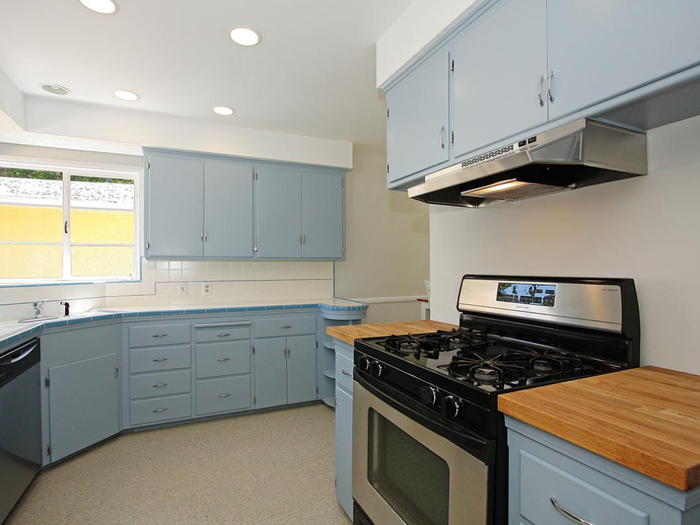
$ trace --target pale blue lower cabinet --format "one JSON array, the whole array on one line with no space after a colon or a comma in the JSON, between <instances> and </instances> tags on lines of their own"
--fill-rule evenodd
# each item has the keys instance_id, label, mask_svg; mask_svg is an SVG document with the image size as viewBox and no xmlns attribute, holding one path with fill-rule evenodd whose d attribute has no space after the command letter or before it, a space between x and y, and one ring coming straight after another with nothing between
<instances>
[{"instance_id":1,"label":"pale blue lower cabinet","mask_svg":"<svg viewBox=\"0 0 700 525\"><path fill-rule=\"evenodd\" d=\"M256 340L255 345L255 374L256 408L267 408L287 404L287 376L286 337L277 337L275 338Z\"/></svg>"},{"instance_id":2,"label":"pale blue lower cabinet","mask_svg":"<svg viewBox=\"0 0 700 525\"><path fill-rule=\"evenodd\" d=\"M41 336L42 352L41 370L42 374L42 440L45 450L44 465L59 460L118 433L120 429L119 399L121 374L119 363L121 340L121 331L118 323L107 323L88 327L65 328L47 331Z\"/></svg>"},{"instance_id":3,"label":"pale blue lower cabinet","mask_svg":"<svg viewBox=\"0 0 700 525\"><path fill-rule=\"evenodd\" d=\"M336 351L336 376L335 399L336 406L335 421L336 448L335 452L336 470L336 499L351 520L353 516L352 479L352 437L353 389L352 375L353 369L353 347L337 340L334 340Z\"/></svg>"},{"instance_id":4,"label":"pale blue lower cabinet","mask_svg":"<svg viewBox=\"0 0 700 525\"><path fill-rule=\"evenodd\" d=\"M199 416L233 411L246 409L250 409L252 405L252 401L251 378L249 374L239 376L218 378L197 381L196 392L196 414Z\"/></svg>"},{"instance_id":5,"label":"pale blue lower cabinet","mask_svg":"<svg viewBox=\"0 0 700 525\"><path fill-rule=\"evenodd\" d=\"M700 521L700 489L683 492L522 422L506 417L509 451L509 523L529 525L569 525L574 519L567 517L566 513L581 519L581 523L591 523L599 525L697 525Z\"/></svg>"},{"instance_id":6,"label":"pale blue lower cabinet","mask_svg":"<svg viewBox=\"0 0 700 525\"><path fill-rule=\"evenodd\" d=\"M190 370L181 370L131 376L129 384L130 399L136 399L186 393L191 392L191 374Z\"/></svg>"},{"instance_id":7,"label":"pale blue lower cabinet","mask_svg":"<svg viewBox=\"0 0 700 525\"><path fill-rule=\"evenodd\" d=\"M190 393L183 395L169 396L133 401L130 404L130 421L131 425L136 426L148 424L155 424L175 420L189 418L192 414L192 397Z\"/></svg>"},{"instance_id":8,"label":"pale blue lower cabinet","mask_svg":"<svg viewBox=\"0 0 700 525\"><path fill-rule=\"evenodd\" d=\"M306 335L304 336L293 336L287 338L287 403L292 404L311 401L317 399L317 356L316 335Z\"/></svg>"}]
</instances>

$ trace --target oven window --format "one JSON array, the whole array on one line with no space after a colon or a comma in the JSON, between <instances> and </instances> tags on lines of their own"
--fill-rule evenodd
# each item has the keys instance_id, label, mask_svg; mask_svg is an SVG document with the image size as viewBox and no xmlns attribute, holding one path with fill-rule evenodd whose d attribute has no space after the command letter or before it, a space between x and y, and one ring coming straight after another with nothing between
<instances>
[{"instance_id":1,"label":"oven window","mask_svg":"<svg viewBox=\"0 0 700 525\"><path fill-rule=\"evenodd\" d=\"M449 467L444 460L374 410L369 409L369 422L368 479L373 487L404 521L409 525L448 525L449 503Z\"/></svg>"}]
</instances>

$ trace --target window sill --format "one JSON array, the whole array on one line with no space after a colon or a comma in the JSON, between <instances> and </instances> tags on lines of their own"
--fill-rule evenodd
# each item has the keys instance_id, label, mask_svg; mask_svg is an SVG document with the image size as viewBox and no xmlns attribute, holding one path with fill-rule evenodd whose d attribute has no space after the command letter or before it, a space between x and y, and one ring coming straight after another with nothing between
<instances>
[{"instance_id":1,"label":"window sill","mask_svg":"<svg viewBox=\"0 0 700 525\"><path fill-rule=\"evenodd\" d=\"M13 282L0 282L0 289L5 288L36 287L63 286L86 285L109 284L116 284L139 283L143 280L140 278L128 279L114 279L79 281L57 281Z\"/></svg>"}]
</instances>

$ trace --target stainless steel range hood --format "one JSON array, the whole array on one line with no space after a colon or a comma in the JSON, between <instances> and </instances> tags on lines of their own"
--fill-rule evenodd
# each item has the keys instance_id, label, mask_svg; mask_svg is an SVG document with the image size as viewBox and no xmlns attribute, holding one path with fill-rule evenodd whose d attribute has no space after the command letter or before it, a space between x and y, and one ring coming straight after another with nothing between
<instances>
[{"instance_id":1,"label":"stainless steel range hood","mask_svg":"<svg viewBox=\"0 0 700 525\"><path fill-rule=\"evenodd\" d=\"M409 197L428 203L475 208L567 190L647 174L646 134L585 119L571 123L474 157L425 177L425 182L408 190Z\"/></svg>"}]
</instances>

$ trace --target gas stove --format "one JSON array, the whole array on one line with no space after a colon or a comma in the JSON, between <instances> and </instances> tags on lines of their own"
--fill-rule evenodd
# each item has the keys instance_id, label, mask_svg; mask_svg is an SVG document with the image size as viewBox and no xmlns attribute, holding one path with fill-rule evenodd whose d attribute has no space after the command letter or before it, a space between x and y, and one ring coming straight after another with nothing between
<instances>
[{"instance_id":1,"label":"gas stove","mask_svg":"<svg viewBox=\"0 0 700 525\"><path fill-rule=\"evenodd\" d=\"M507 524L507 447L503 417L498 410L498 397L509 392L618 371L639 365L639 314L634 282L630 279L587 279L464 275L458 297L459 327L453 330L361 339L355 340L353 419L353 492L356 524L383 523L394 513L416 516L435 510L410 490L397 497L403 478L392 479L393 472L411 472L415 478L430 479L436 486L446 479L443 464L448 464L456 480L467 480L470 488L485 486L485 491L455 489L465 496L442 504L452 523L499 525ZM476 501L474 494L486 494L486 500ZM431 461L434 455L443 461ZM414 519L410 522L432 522Z\"/></svg>"}]
</instances>

